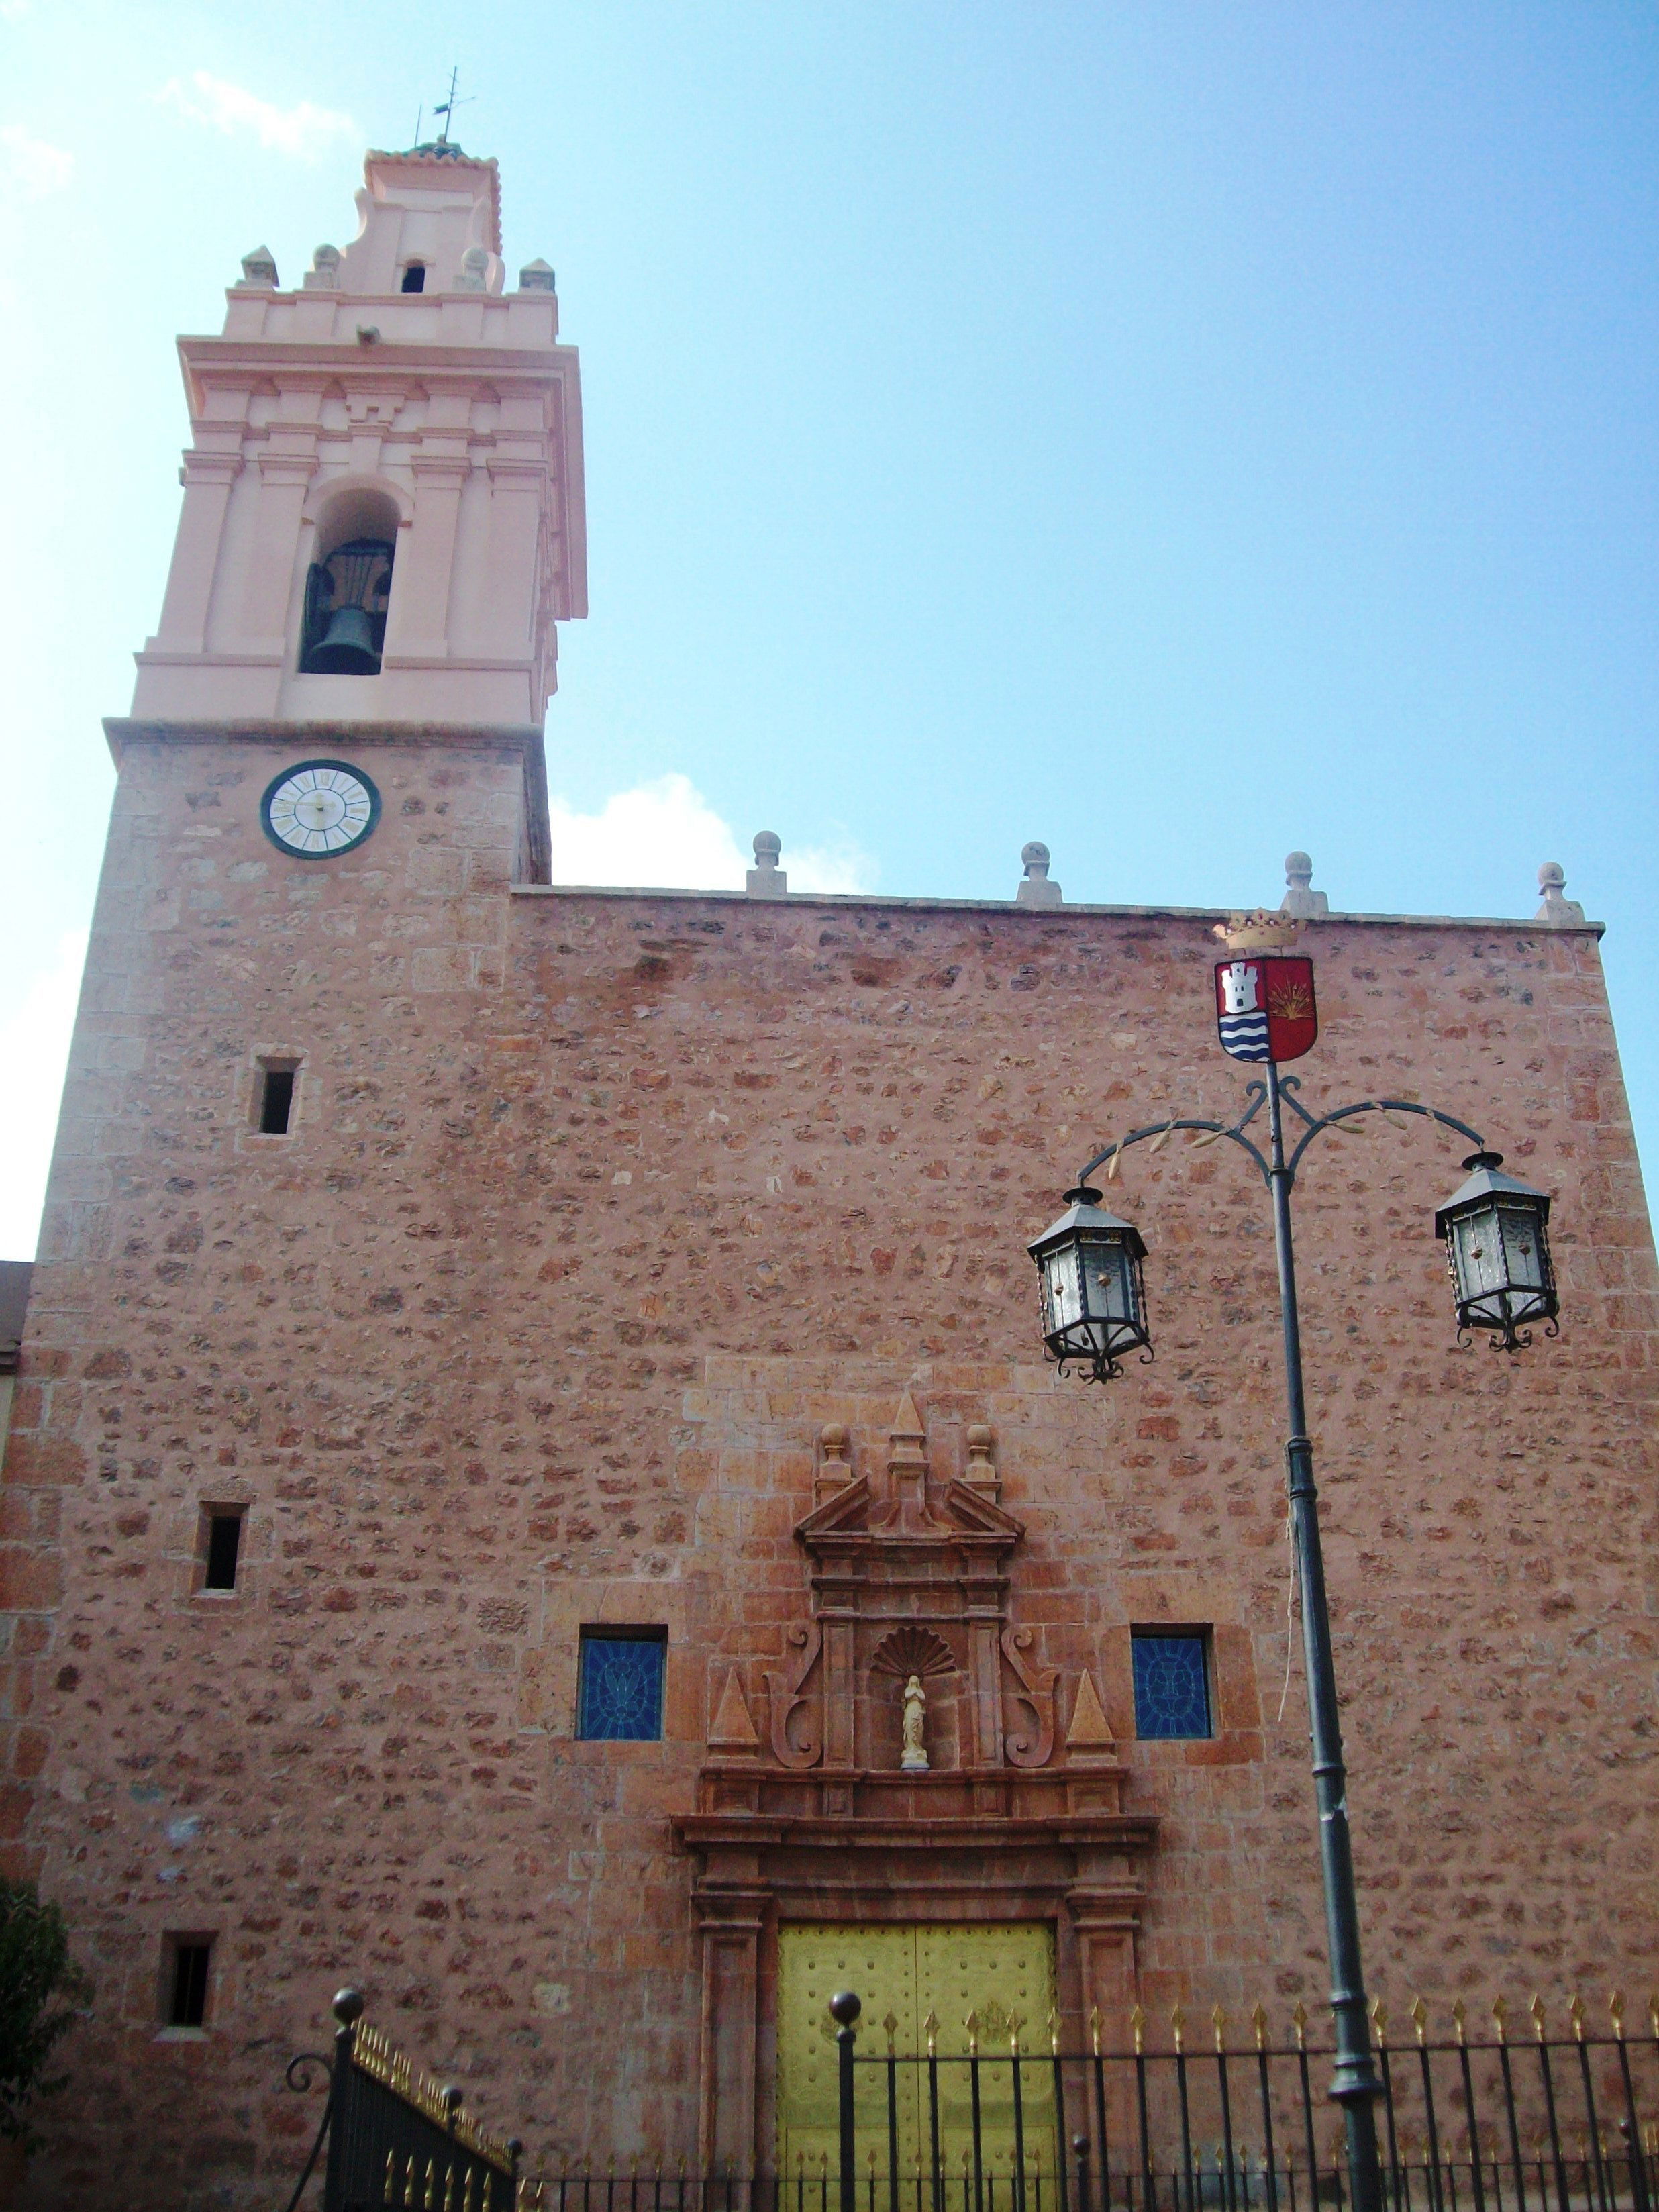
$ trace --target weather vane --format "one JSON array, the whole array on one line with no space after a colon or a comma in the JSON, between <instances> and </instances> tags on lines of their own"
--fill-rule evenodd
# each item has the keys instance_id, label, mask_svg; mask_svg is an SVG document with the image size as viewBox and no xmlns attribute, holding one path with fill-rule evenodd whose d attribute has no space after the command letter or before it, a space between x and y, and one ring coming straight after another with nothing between
<instances>
[{"instance_id":1,"label":"weather vane","mask_svg":"<svg viewBox=\"0 0 1659 2212\"><path fill-rule=\"evenodd\" d=\"M449 130L455 109L461 105L471 104L476 96L470 96L465 100L457 100L456 89L459 79L459 66L452 68L451 82L446 101L434 107L434 117L441 117L444 121L436 143L441 145L449 144Z\"/></svg>"}]
</instances>

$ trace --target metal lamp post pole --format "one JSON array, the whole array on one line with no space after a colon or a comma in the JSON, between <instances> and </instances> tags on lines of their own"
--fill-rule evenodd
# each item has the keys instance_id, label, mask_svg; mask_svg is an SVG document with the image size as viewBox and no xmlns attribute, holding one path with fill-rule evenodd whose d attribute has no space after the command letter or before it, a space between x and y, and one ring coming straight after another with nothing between
<instances>
[{"instance_id":1,"label":"metal lamp post pole","mask_svg":"<svg viewBox=\"0 0 1659 2212\"><path fill-rule=\"evenodd\" d=\"M1291 1174L1285 1158L1278 1066L1267 1062L1271 1151L1269 1171L1281 1305L1287 1410L1286 1474L1299 1588L1329 1962L1335 2055L1332 2095L1343 2105L1353 2212L1381 2212L1381 2185L1374 2100L1382 2093L1370 2045L1346 1804L1345 1772L1310 1439L1307 1434L1291 1212Z\"/></svg>"},{"instance_id":2,"label":"metal lamp post pole","mask_svg":"<svg viewBox=\"0 0 1659 2212\"><path fill-rule=\"evenodd\" d=\"M1083 1314L1091 1329L1114 1317L1121 1334L1079 1344L1073 1334L1077 1315L1063 1320L1044 1340L1063 1371L1068 1360L1086 1361L1097 1382L1121 1373L1117 1354L1136 1342L1151 1358L1137 1268L1145 1248L1131 1224L1094 1210L1100 1194L1088 1186L1097 1169L1111 1180L1126 1150L1150 1140L1155 1150L1177 1131L1189 1132L1202 1143L1228 1138L1247 1154L1272 1194L1281 1308L1287 1404L1286 1479L1299 1586L1329 1963L1335 2064L1330 2094L1344 2106L1352 2212L1382 2212L1374 2103L1383 2087L1374 2065L1364 1991L1340 1722L1310 1441L1306 1426L1290 1196L1300 1160L1316 1135L1373 1113L1420 1117L1472 1139L1478 1157L1465 1165L1482 1170L1437 1216L1437 1234L1449 1238L1452 1212L1475 1205L1516 1208L1522 1224L1516 1240L1533 1268L1519 1285L1524 1319L1545 1319L1553 1330L1557 1304L1542 1234L1550 1201L1545 1194L1488 1172L1500 1164L1479 1132L1455 1116L1417 1100L1376 1097L1315 1115L1297 1097L1297 1081L1269 1057L1265 1079L1248 1085L1251 1103L1235 1123L1181 1115L1133 1129L1093 1155L1066 1195L1073 1208L1029 1249L1044 1273L1045 1313L1060 1295L1048 1288L1048 1267L1069 1261L1070 1277L1060 1277L1067 1301L1079 1303L1085 1249L1108 1255L1119 1304L1107 1314ZM1503 1328L1505 1349L1519 1349L1531 1339L1515 1331L1514 1285L1503 1288L1501 1312L1491 1305L1491 1285L1464 1286L1453 1249L1460 1328ZM1282 1109L1287 1102L1302 1126L1286 1158ZM1263 1105L1267 1109L1269 1142L1265 1154L1249 1131Z\"/></svg>"}]
</instances>

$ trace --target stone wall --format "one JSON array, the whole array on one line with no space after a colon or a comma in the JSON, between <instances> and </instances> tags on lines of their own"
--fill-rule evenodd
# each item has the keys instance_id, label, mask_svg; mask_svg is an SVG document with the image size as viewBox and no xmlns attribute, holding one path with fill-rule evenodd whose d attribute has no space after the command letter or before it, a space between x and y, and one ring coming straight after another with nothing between
<instances>
[{"instance_id":1,"label":"stone wall","mask_svg":"<svg viewBox=\"0 0 1659 2212\"><path fill-rule=\"evenodd\" d=\"M1143 1231L1157 1361L1097 1391L1042 1365L1028 1242L1096 1145L1134 1122L1237 1107L1248 1076L1214 1042L1210 916L1079 908L509 890L524 821L520 752L333 736L382 786L383 822L360 852L322 867L283 858L259 832L257 797L293 744L131 742L125 759L5 1468L0 1595L11 1613L3 1849L64 1905L99 1990L40 2182L42 2203L271 2203L316 2115L279 2081L343 1979L366 1989L373 2016L543 2158L676 2155L696 2144L699 1972L690 1859L672 1848L730 1669L759 1725L807 1588L793 1525L811 1508L821 1428L845 1425L855 1466L879 1482L896 1406L912 1390L936 1476L963 1470L970 1424L992 1427L1003 1509L1026 1525L1012 1604L1067 1696L1091 1670L1127 1767L1127 1806L1160 1818L1137 1946L1145 2002L1319 2007L1322 1944L1299 1665L1289 1673L1274 1276L1266 1196L1228 1146L1131 1154L1114 1199ZM1319 1141L1298 1187L1298 1256L1371 1985L1389 1996L1650 1984L1659 1966L1652 1911L1654 1257L1592 932L1334 917L1312 928L1324 1033L1299 1073L1311 1100L1419 1095L1483 1127L1516 1169L1553 1191L1564 1334L1515 1360L1457 1346L1431 1209L1458 1182L1461 1141L1417 1125ZM578 1629L601 1621L663 1624L670 1637L664 1742L573 1741ZM1204 1744L1133 1741L1130 1626L1213 1624L1220 1732ZM157 2034L161 1943L169 1930L216 1936L214 2003L204 2039ZM203 1504L246 1505L244 1571L231 1596L198 1589ZM253 1130L258 1055L300 1058L295 1133Z\"/></svg>"}]
</instances>

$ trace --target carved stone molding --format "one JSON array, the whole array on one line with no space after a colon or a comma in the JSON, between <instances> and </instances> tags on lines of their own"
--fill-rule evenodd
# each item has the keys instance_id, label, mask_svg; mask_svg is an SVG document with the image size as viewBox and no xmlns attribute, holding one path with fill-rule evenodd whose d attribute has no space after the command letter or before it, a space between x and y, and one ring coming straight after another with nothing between
<instances>
[{"instance_id":1,"label":"carved stone molding","mask_svg":"<svg viewBox=\"0 0 1659 2212\"><path fill-rule=\"evenodd\" d=\"M1026 1531L1000 1504L988 1428L969 1429L969 1479L933 1475L924 1420L906 1392L888 1437L882 1486L855 1469L848 1429L832 1422L820 1430L811 1507L793 1530L806 1562L808 1617L786 1629L784 1663L763 1668L769 1709L757 1727L734 1670L722 1692L698 1787L698 1811L673 1823L677 1844L690 1855L704 1948L702 2122L705 2156L764 2172L770 2154L769 2043L758 2033L773 1998L779 1922L1042 1921L1055 1928L1062 2009L1079 2035L1091 2004L1122 2008L1135 2001L1135 1938L1157 1820L1124 1812L1125 1775L1091 1674L1075 1675L1063 1732L1064 1678L1041 1654L1037 1629L1012 1619L1014 1565ZM893 1684L915 1674L929 1679L929 1769L901 1769L901 1717Z\"/></svg>"}]
</instances>

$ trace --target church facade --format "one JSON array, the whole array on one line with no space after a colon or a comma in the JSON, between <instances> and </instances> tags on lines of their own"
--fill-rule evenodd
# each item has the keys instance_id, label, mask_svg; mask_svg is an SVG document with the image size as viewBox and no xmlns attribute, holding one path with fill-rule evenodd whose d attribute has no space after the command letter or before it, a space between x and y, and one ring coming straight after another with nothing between
<instances>
[{"instance_id":1,"label":"church facade","mask_svg":"<svg viewBox=\"0 0 1659 2212\"><path fill-rule=\"evenodd\" d=\"M579 380L544 263L506 282L494 166L443 147L368 158L358 239L285 290L268 255L250 256L220 336L180 342L192 429L177 554L129 717L107 726L120 774L4 1462L6 1863L63 1904L96 1990L36 2179L42 2204L273 2203L315 2118L280 2081L342 1982L548 2172L694 2161L774 2172L816 2150L823 1998L849 1979L908 2035L993 2002L1123 2044L1130 2008L1321 2008L1326 1975L1304 1695L1290 1642L1275 1275L1266 1199L1225 1146L1141 1146L1112 1190L1142 1235L1155 1359L1096 1389L1045 1364L1028 1253L1083 1158L1137 1122L1237 1112L1247 1074L1216 1043L1214 913L1067 904L1036 862L1008 902L792 895L766 838L745 894L572 888L550 882L541 720L556 682L556 623L586 611ZM1420 1097L1473 1124L1553 1197L1563 1331L1514 1358L1458 1343L1431 1212L1460 1178L1461 1141L1419 1124L1327 1142L1298 1186L1304 1317L1370 1983L1392 2001L1653 1983L1655 1257L1597 953L1598 930L1553 890L1537 920L1312 915L1322 1037L1298 1070L1309 1100Z\"/></svg>"}]
</instances>

